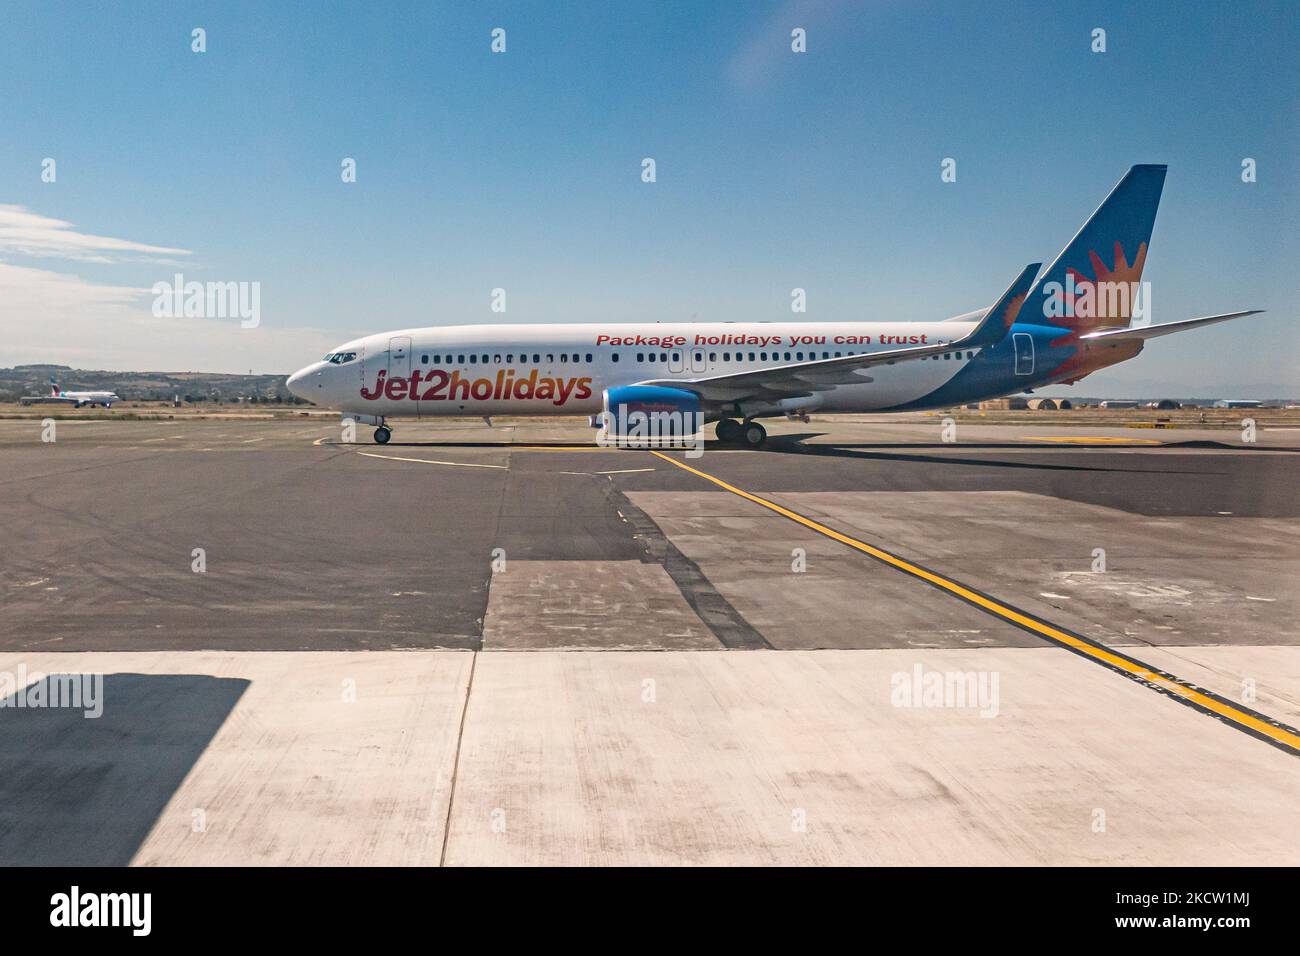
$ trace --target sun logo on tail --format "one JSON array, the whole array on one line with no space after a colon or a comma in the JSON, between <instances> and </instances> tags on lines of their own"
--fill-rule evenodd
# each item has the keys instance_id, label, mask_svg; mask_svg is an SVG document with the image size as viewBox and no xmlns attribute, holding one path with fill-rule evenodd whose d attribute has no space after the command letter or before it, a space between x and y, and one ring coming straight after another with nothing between
<instances>
[{"instance_id":1,"label":"sun logo on tail","mask_svg":"<svg viewBox=\"0 0 1300 956\"><path fill-rule=\"evenodd\" d=\"M1051 324L1060 325L1080 333L1107 327L1126 326L1130 323L1141 285L1141 278L1147 253L1147 243L1140 243L1132 262L1128 261L1121 242L1114 242L1113 264L1109 267L1094 249L1087 253L1095 276L1090 278L1075 268L1066 268L1066 284L1054 283L1047 300L1047 319Z\"/></svg>"}]
</instances>

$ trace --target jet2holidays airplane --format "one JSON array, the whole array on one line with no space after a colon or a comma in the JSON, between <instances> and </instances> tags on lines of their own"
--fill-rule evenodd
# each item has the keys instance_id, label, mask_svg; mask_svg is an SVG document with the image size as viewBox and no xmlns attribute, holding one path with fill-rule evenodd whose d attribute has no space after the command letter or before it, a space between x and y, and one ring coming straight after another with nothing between
<instances>
[{"instance_id":1,"label":"jet2holidays airplane","mask_svg":"<svg viewBox=\"0 0 1300 956\"><path fill-rule=\"evenodd\" d=\"M1167 166L1132 166L1056 259L1041 274L1039 262L1025 266L991 307L936 322L735 322L715 323L476 325L416 328L379 333L347 342L288 378L290 392L313 403L336 407L358 423L375 425L374 440L382 445L392 436L388 418L399 416L589 415L603 442L635 444L655 416L683 424L670 429L673 436L694 435L707 422L715 422L718 439L756 449L767 439L761 418L840 412L869 413L949 407L1057 384L1073 384L1089 374L1138 356L1148 340L1256 313L1241 311L1160 324L1133 324L1134 315L1149 323L1149 295L1140 284Z\"/></svg>"}]
</instances>

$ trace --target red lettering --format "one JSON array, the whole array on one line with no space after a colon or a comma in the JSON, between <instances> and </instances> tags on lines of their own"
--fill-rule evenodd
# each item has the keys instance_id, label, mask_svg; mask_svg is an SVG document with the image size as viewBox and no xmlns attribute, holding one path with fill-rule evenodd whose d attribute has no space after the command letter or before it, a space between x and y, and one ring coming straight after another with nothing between
<instances>
[{"instance_id":1,"label":"red lettering","mask_svg":"<svg viewBox=\"0 0 1300 956\"><path fill-rule=\"evenodd\" d=\"M513 398L520 400L526 400L532 398L536 385L538 370L532 369L528 378L524 379L520 379L515 382L513 390Z\"/></svg>"},{"instance_id":2,"label":"red lettering","mask_svg":"<svg viewBox=\"0 0 1300 956\"><path fill-rule=\"evenodd\" d=\"M576 379L558 379L559 394L553 404L560 406L564 405L567 401L576 383Z\"/></svg>"},{"instance_id":3,"label":"red lettering","mask_svg":"<svg viewBox=\"0 0 1300 956\"><path fill-rule=\"evenodd\" d=\"M432 387L427 389L420 397L420 401L438 401L445 400L446 396L442 394L447 385L448 379L447 372L440 370L433 370L425 380L426 384L433 383Z\"/></svg>"},{"instance_id":4,"label":"red lettering","mask_svg":"<svg viewBox=\"0 0 1300 956\"><path fill-rule=\"evenodd\" d=\"M369 391L363 386L360 392L362 398L368 400L376 400L383 394L385 384L386 370L381 369L378 373L375 385L373 391Z\"/></svg>"}]
</instances>

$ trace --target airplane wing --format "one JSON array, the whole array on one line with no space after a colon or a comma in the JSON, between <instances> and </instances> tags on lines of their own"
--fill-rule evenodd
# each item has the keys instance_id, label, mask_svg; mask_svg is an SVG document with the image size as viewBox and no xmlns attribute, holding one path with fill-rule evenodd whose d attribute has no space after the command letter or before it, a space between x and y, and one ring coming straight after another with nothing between
<instances>
[{"instance_id":1,"label":"airplane wing","mask_svg":"<svg viewBox=\"0 0 1300 956\"><path fill-rule=\"evenodd\" d=\"M711 402L768 401L805 396L846 384L862 384L871 380L857 373L877 366L925 358L961 349L989 346L1001 341L1015 320L1042 263L1033 263L1026 267L972 331L963 337L932 344L774 366L695 379L664 379L643 381L637 384L683 389L698 393L702 400Z\"/></svg>"},{"instance_id":2,"label":"airplane wing","mask_svg":"<svg viewBox=\"0 0 1300 956\"><path fill-rule=\"evenodd\" d=\"M23 396L19 398L20 403L25 405L38 404L52 404L77 403L77 399L63 397L61 396L40 395L38 396Z\"/></svg>"},{"instance_id":3,"label":"airplane wing","mask_svg":"<svg viewBox=\"0 0 1300 956\"><path fill-rule=\"evenodd\" d=\"M1127 327L1108 329L1081 335L1081 340L1099 340L1110 342L1144 340L1246 316L1260 313L1265 310L1249 310L1189 319L1176 322L1138 327Z\"/></svg>"}]
</instances>

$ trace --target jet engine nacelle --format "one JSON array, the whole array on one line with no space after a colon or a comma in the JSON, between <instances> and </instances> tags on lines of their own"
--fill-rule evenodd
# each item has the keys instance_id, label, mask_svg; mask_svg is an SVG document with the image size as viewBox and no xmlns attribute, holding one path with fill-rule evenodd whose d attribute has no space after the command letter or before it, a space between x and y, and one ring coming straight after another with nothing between
<instances>
[{"instance_id":1,"label":"jet engine nacelle","mask_svg":"<svg viewBox=\"0 0 1300 956\"><path fill-rule=\"evenodd\" d=\"M704 425L704 417L698 395L690 390L662 386L633 385L606 389L603 394L602 430L598 439L601 443L635 447L688 444Z\"/></svg>"}]
</instances>

